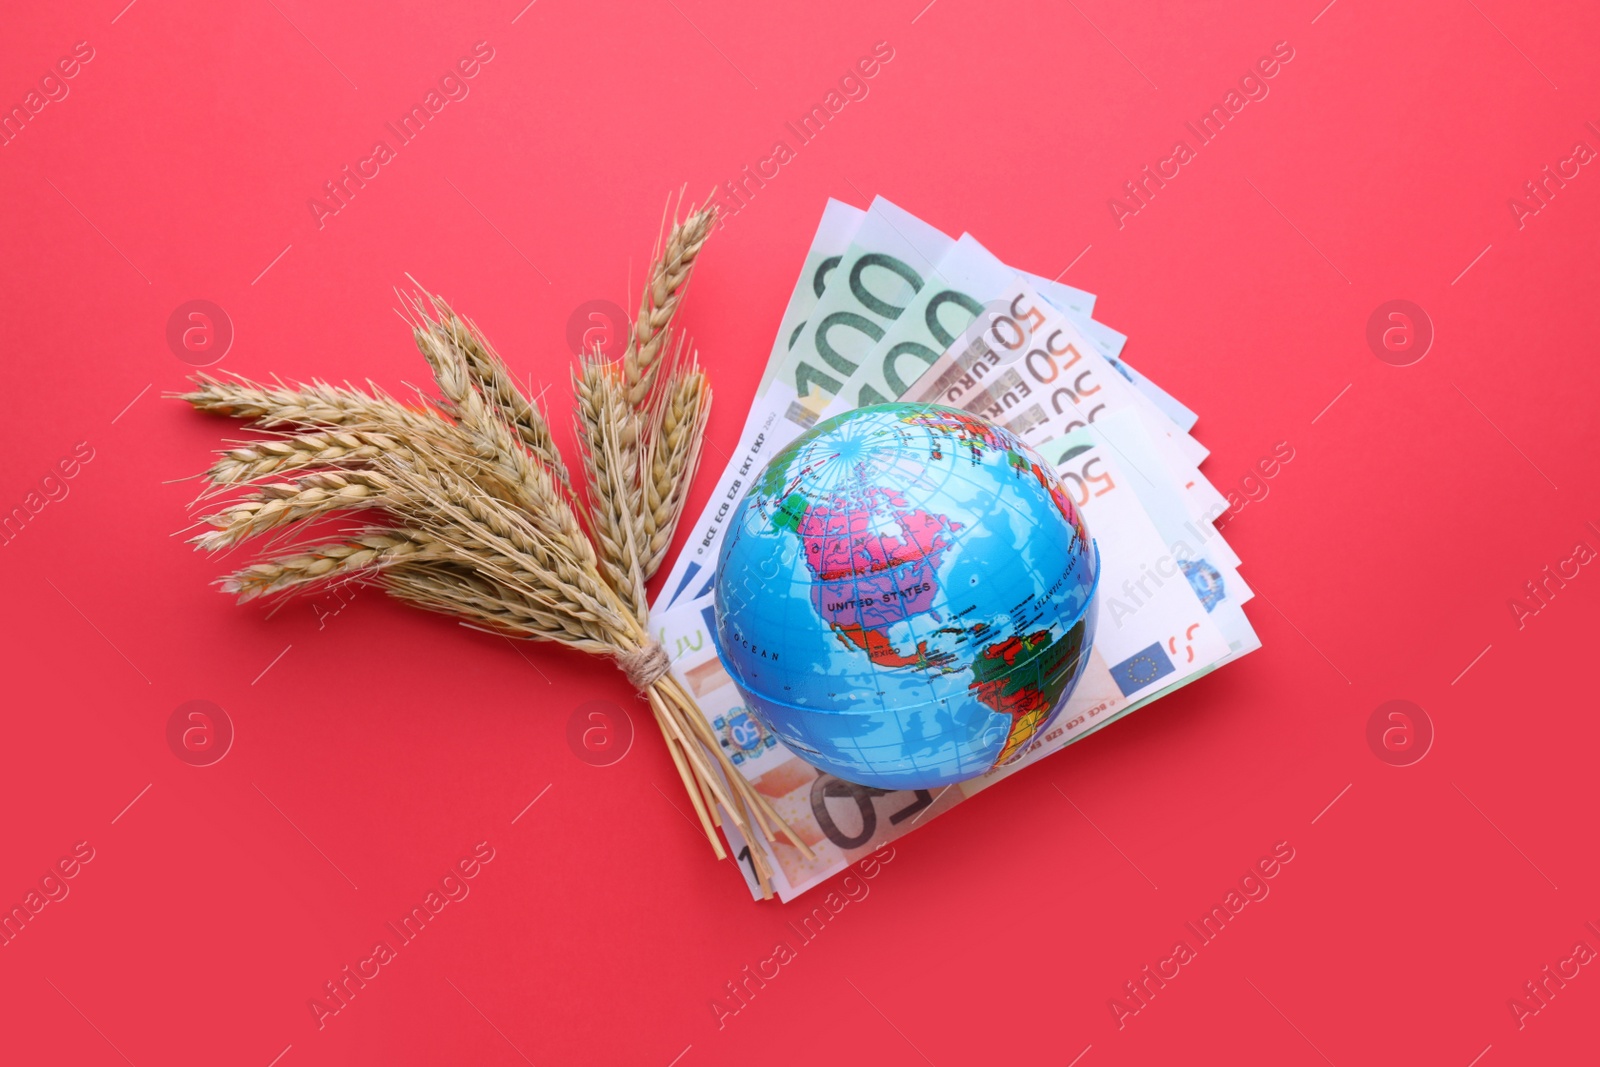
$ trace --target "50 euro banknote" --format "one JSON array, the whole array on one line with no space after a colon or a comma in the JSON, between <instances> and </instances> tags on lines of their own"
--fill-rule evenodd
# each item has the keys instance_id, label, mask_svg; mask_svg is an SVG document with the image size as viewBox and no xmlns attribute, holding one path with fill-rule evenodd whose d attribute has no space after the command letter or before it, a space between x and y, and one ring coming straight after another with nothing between
<instances>
[{"instance_id":1,"label":"50 euro banknote","mask_svg":"<svg viewBox=\"0 0 1600 1067\"><path fill-rule=\"evenodd\" d=\"M741 841L722 820L753 896L761 896L748 849L761 849L774 872L773 887L782 900L789 901L883 844L920 826L1024 764L1036 761L1148 701L1194 679L1232 655L1232 643L1184 578L1151 582L1146 561L1160 559L1169 548L1130 482L1113 465L1104 442L1088 434L1089 449L1072 454L1062 469L1064 481L1085 515L1100 551L1102 596L1099 601L1096 640L1074 693L1048 730L1018 753L1017 760L984 776L938 790L884 791L846 781L799 760L753 715L718 658L715 646L715 604L709 588L651 616L652 631L671 657L673 674L694 697L733 765L762 793L814 854L809 859L787 842Z\"/></svg>"}]
</instances>

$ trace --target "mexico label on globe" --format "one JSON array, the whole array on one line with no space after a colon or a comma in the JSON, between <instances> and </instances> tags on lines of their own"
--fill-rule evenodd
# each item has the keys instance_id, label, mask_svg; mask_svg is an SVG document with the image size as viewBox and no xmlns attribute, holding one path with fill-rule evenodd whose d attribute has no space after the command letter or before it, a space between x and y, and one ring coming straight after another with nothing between
<instances>
[{"instance_id":1,"label":"mexico label on globe","mask_svg":"<svg viewBox=\"0 0 1600 1067\"><path fill-rule=\"evenodd\" d=\"M1011 759L1048 725L1070 696L1092 644L1098 561L1085 523L1057 472L1011 432L967 412L925 404L888 404L862 408L823 421L774 456L734 512L716 571L716 636L722 660L755 718L807 761L850 782L887 789L932 789L981 774Z\"/></svg>"}]
</instances>

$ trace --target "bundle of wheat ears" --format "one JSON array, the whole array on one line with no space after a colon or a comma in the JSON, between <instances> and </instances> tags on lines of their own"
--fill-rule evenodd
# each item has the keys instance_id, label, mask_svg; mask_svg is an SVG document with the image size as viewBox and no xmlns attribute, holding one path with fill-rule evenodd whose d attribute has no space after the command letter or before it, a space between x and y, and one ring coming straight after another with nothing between
<instances>
[{"instance_id":1,"label":"bundle of wheat ears","mask_svg":"<svg viewBox=\"0 0 1600 1067\"><path fill-rule=\"evenodd\" d=\"M784 836L809 859L810 850L730 763L691 694L668 673L668 655L649 633L645 583L664 561L695 470L711 398L707 377L671 327L699 253L713 226L716 209L707 205L665 225L625 348L614 362L595 352L583 355L573 375L586 492L581 495L552 439L545 413L517 384L481 332L435 295L402 294L405 317L440 393L404 403L371 383L363 390L316 381L291 387L197 375L194 390L180 396L197 409L248 419L269 435L220 451L200 500L207 529L192 540L203 551L227 549L258 535L271 535L279 551L221 580L241 601L303 592L333 583L370 581L405 602L460 618L463 624L518 639L546 640L614 659L651 708L698 818L719 858L727 856L715 828L724 812L746 840ZM764 893L770 894L770 872L759 848L747 852ZM312 535L285 549L278 539L315 524ZM327 533L329 518L353 519L361 525Z\"/></svg>"}]
</instances>

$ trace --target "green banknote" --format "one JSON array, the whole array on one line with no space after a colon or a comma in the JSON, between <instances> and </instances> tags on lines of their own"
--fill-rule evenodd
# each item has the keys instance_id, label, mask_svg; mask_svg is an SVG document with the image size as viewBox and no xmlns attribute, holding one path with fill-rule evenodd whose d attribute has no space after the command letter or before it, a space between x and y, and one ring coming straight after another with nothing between
<instances>
[{"instance_id":1,"label":"green banknote","mask_svg":"<svg viewBox=\"0 0 1600 1067\"><path fill-rule=\"evenodd\" d=\"M770 382L784 382L797 397L786 416L801 426L810 427L853 377L862 360L927 283L946 250L954 243L947 235L880 197L873 201L846 251L829 273L822 292L791 345L788 341ZM846 396L851 407L888 402L895 396L873 388L856 388Z\"/></svg>"},{"instance_id":2,"label":"green banknote","mask_svg":"<svg viewBox=\"0 0 1600 1067\"><path fill-rule=\"evenodd\" d=\"M778 329L757 393L764 394L770 381L780 368L783 357L798 339L801 331L824 291L829 278L847 251L866 214L862 209L830 198L827 204Z\"/></svg>"}]
</instances>

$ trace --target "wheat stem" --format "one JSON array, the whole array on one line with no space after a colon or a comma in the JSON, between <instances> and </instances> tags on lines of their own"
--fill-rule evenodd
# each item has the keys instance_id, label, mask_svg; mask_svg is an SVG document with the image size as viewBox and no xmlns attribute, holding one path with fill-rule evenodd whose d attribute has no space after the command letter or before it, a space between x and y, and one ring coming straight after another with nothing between
<instances>
[{"instance_id":1,"label":"wheat stem","mask_svg":"<svg viewBox=\"0 0 1600 1067\"><path fill-rule=\"evenodd\" d=\"M716 833L701 792L701 779L692 772L681 747L671 738L667 712L662 705L662 699L652 688L645 693L659 727L667 737L669 753L688 793L701 825L719 860L726 858L726 853Z\"/></svg>"}]
</instances>

